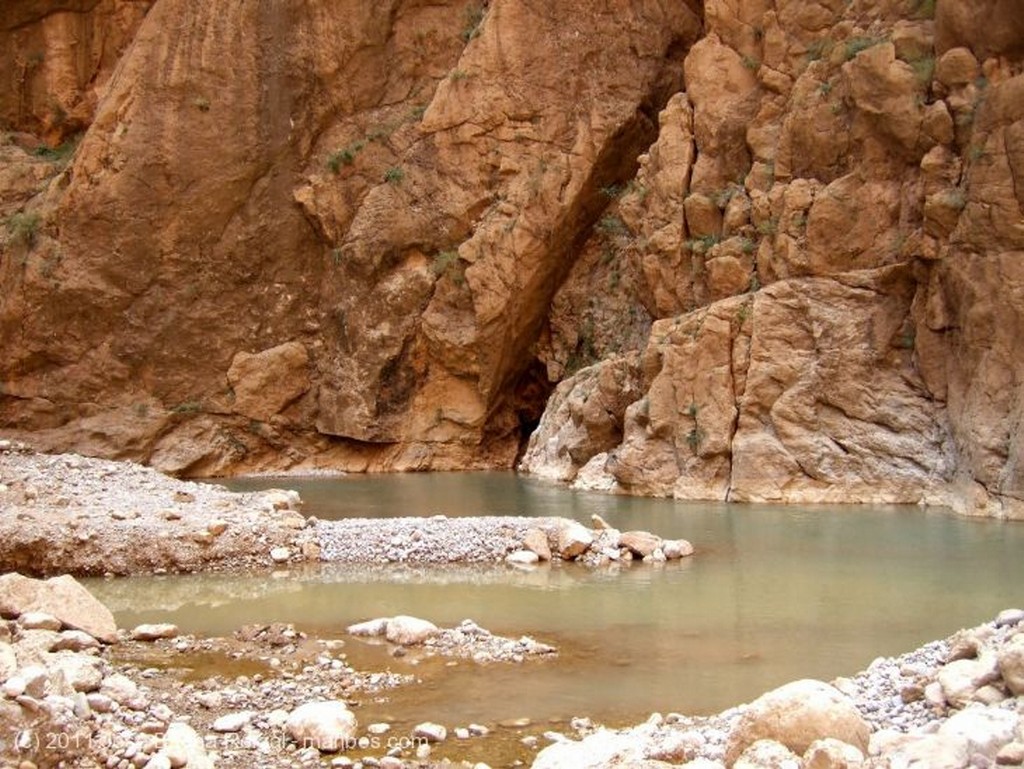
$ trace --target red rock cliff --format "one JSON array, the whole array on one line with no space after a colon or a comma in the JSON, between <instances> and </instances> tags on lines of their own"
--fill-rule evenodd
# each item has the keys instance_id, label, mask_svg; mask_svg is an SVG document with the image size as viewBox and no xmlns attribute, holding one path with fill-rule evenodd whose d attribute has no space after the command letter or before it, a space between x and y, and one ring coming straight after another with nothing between
<instances>
[{"instance_id":1,"label":"red rock cliff","mask_svg":"<svg viewBox=\"0 0 1024 769\"><path fill-rule=\"evenodd\" d=\"M528 471L639 493L734 499L940 501L995 515L1020 515L1020 327L1024 124L1024 31L1014 3L912 0L549 2L230 3L188 0L16 1L0 12L9 85L0 106L10 137L0 149L0 212L6 219L0 298L0 425L55 447L141 459L175 472L194 474L306 464L353 470L509 466L559 381L523 463Z\"/></svg>"}]
</instances>

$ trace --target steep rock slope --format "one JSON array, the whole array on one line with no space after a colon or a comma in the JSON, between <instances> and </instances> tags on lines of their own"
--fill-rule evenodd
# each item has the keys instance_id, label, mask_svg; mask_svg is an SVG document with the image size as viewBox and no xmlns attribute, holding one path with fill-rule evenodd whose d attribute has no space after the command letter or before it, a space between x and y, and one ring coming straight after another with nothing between
<instances>
[{"instance_id":1,"label":"steep rock slope","mask_svg":"<svg viewBox=\"0 0 1024 769\"><path fill-rule=\"evenodd\" d=\"M5 249L0 330L4 340L2 421L35 434L35 440L95 453L139 458L184 474L287 464L312 457L336 467L382 469L511 465L521 438L520 421L537 420L547 392L531 373L528 351L582 239L606 202L598 190L633 175L636 157L656 135L655 114L681 83L680 59L700 34L701 20L686 4L574 2L260 4L158 0L141 23L70 166L39 192L27 183ZM8 166L24 176L34 162L7 146Z\"/></svg>"},{"instance_id":2,"label":"steep rock slope","mask_svg":"<svg viewBox=\"0 0 1024 769\"><path fill-rule=\"evenodd\" d=\"M1020 472L1022 256L1024 190L1017 181L1024 113L1021 35L986 30L1020 30L1012 3L836 2L712 2L706 3L707 34L685 59L686 87L662 112L659 140L642 159L636 183L612 206L624 231L608 268L585 256L555 299L549 343L540 350L554 372L568 364L567 351L622 348L607 337L583 344L568 329L603 330L620 311L606 300L592 301L596 285L625 282L633 304L656 320L641 359L614 358L562 381L521 465L528 472L592 487L692 498L783 501L943 502L967 513L1024 518ZM618 378L629 405L597 384Z\"/></svg>"}]
</instances>

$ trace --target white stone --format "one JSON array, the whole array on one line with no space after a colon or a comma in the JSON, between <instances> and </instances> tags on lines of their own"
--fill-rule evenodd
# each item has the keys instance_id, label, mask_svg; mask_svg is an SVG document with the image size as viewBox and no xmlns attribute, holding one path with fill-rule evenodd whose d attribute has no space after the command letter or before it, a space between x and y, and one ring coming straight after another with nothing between
<instances>
[{"instance_id":1,"label":"white stone","mask_svg":"<svg viewBox=\"0 0 1024 769\"><path fill-rule=\"evenodd\" d=\"M366 728L367 733L378 736L385 734L391 730L391 725L383 722L369 724Z\"/></svg>"},{"instance_id":2,"label":"white stone","mask_svg":"<svg viewBox=\"0 0 1024 769\"><path fill-rule=\"evenodd\" d=\"M676 540L665 540L662 545L662 550L665 556L669 560L674 560L690 556L694 553L694 546L687 540L681 538Z\"/></svg>"},{"instance_id":3,"label":"white stone","mask_svg":"<svg viewBox=\"0 0 1024 769\"><path fill-rule=\"evenodd\" d=\"M335 700L306 703L292 711L286 724L287 733L302 747L313 747L322 752L336 752L355 739L357 723L356 719L344 702Z\"/></svg>"},{"instance_id":4,"label":"white stone","mask_svg":"<svg viewBox=\"0 0 1024 769\"><path fill-rule=\"evenodd\" d=\"M103 679L100 689L100 693L107 696L115 702L121 705L127 705L139 697L139 690L137 685L131 680L122 674L114 673Z\"/></svg>"},{"instance_id":5,"label":"white stone","mask_svg":"<svg viewBox=\"0 0 1024 769\"><path fill-rule=\"evenodd\" d=\"M67 685L74 691L86 693L98 691L103 680L102 661L95 657L69 652L61 652L51 656L47 663L50 671L54 673L59 671Z\"/></svg>"},{"instance_id":6,"label":"white stone","mask_svg":"<svg viewBox=\"0 0 1024 769\"><path fill-rule=\"evenodd\" d=\"M7 698L14 699L25 694L27 683L23 677L19 675L14 675L7 678L2 687L2 691Z\"/></svg>"},{"instance_id":7,"label":"white stone","mask_svg":"<svg viewBox=\"0 0 1024 769\"><path fill-rule=\"evenodd\" d=\"M1018 717L1015 713L997 708L970 707L952 716L938 729L938 734L966 740L969 754L980 753L990 759L994 759L1000 748L1014 740L1018 722Z\"/></svg>"},{"instance_id":8,"label":"white stone","mask_svg":"<svg viewBox=\"0 0 1024 769\"><path fill-rule=\"evenodd\" d=\"M445 726L431 722L423 722L414 727L412 734L413 738L423 739L435 743L444 741L447 737L447 729Z\"/></svg>"},{"instance_id":9,"label":"white stone","mask_svg":"<svg viewBox=\"0 0 1024 769\"><path fill-rule=\"evenodd\" d=\"M850 699L835 688L819 681L807 679L787 684L763 695L750 704L737 723L730 736L726 763L735 760L748 746L761 739L770 739L781 743L797 754L803 754L817 739L834 738L851 744L863 751L867 749L871 730Z\"/></svg>"},{"instance_id":10,"label":"white stone","mask_svg":"<svg viewBox=\"0 0 1024 769\"><path fill-rule=\"evenodd\" d=\"M189 769L214 769L214 762L207 753L202 737L190 726L182 722L175 722L169 725L163 739L164 746L163 751L171 760L173 766L178 766L177 760L184 758L184 763L180 766L185 766Z\"/></svg>"},{"instance_id":11,"label":"white stone","mask_svg":"<svg viewBox=\"0 0 1024 769\"><path fill-rule=\"evenodd\" d=\"M251 711L242 711L224 715L216 719L211 726L212 731L220 733L233 733L238 732L250 724L254 715Z\"/></svg>"},{"instance_id":12,"label":"white stone","mask_svg":"<svg viewBox=\"0 0 1024 769\"><path fill-rule=\"evenodd\" d=\"M169 639L177 637L180 633L179 629L176 625L168 623L162 623L148 624L137 625L131 632L131 638L138 641L149 642L164 639Z\"/></svg>"},{"instance_id":13,"label":"white stone","mask_svg":"<svg viewBox=\"0 0 1024 769\"><path fill-rule=\"evenodd\" d=\"M100 713L109 713L114 709L115 703L111 698L98 692L87 694L87 702L91 710Z\"/></svg>"},{"instance_id":14,"label":"white stone","mask_svg":"<svg viewBox=\"0 0 1024 769\"><path fill-rule=\"evenodd\" d=\"M60 635L56 642L50 649L53 651L69 650L67 651L79 652L99 648L100 644L96 639L84 631L76 630L64 630Z\"/></svg>"},{"instance_id":15,"label":"white stone","mask_svg":"<svg viewBox=\"0 0 1024 769\"><path fill-rule=\"evenodd\" d=\"M165 753L155 753L144 765L144 769L174 769L174 768L170 759Z\"/></svg>"},{"instance_id":16,"label":"white stone","mask_svg":"<svg viewBox=\"0 0 1024 769\"><path fill-rule=\"evenodd\" d=\"M977 690L983 686L998 680L999 676L995 654L984 654L977 659L962 659L951 662L939 670L936 678L942 688L943 695L946 701L956 707L963 707L969 702Z\"/></svg>"},{"instance_id":17,"label":"white stone","mask_svg":"<svg viewBox=\"0 0 1024 769\"><path fill-rule=\"evenodd\" d=\"M904 741L893 750L885 754L889 766L928 769L964 769L970 757L965 739L946 735L928 734L930 735L916 736Z\"/></svg>"},{"instance_id":18,"label":"white stone","mask_svg":"<svg viewBox=\"0 0 1024 769\"><path fill-rule=\"evenodd\" d=\"M803 769L857 769L864 764L865 757L862 751L847 743L831 738L827 738L813 742L803 756Z\"/></svg>"},{"instance_id":19,"label":"white stone","mask_svg":"<svg viewBox=\"0 0 1024 769\"><path fill-rule=\"evenodd\" d=\"M6 681L9 677L13 675L17 669L17 658L13 647L8 643L4 642L0 642L0 682Z\"/></svg>"},{"instance_id":20,"label":"white stone","mask_svg":"<svg viewBox=\"0 0 1024 769\"><path fill-rule=\"evenodd\" d=\"M997 627L1016 625L1024 622L1024 609L1007 609L1000 612L997 616L995 622Z\"/></svg>"},{"instance_id":21,"label":"white stone","mask_svg":"<svg viewBox=\"0 0 1024 769\"><path fill-rule=\"evenodd\" d=\"M505 557L505 561L512 565L532 565L537 564L540 560L539 556L535 552L528 550L517 550L510 553Z\"/></svg>"},{"instance_id":22,"label":"white stone","mask_svg":"<svg viewBox=\"0 0 1024 769\"><path fill-rule=\"evenodd\" d=\"M275 547L270 552L270 556L273 561L280 564L288 561L291 556L291 552L289 548L285 547Z\"/></svg>"},{"instance_id":23,"label":"white stone","mask_svg":"<svg viewBox=\"0 0 1024 769\"><path fill-rule=\"evenodd\" d=\"M799 757L782 744L772 740L763 739L755 742L746 748L733 765L733 769L800 769L801 762Z\"/></svg>"},{"instance_id":24,"label":"white stone","mask_svg":"<svg viewBox=\"0 0 1024 769\"><path fill-rule=\"evenodd\" d=\"M440 632L437 626L426 620L404 615L392 617L388 622L385 636L389 642L404 645L413 645L422 643Z\"/></svg>"},{"instance_id":25,"label":"white stone","mask_svg":"<svg viewBox=\"0 0 1024 769\"><path fill-rule=\"evenodd\" d=\"M389 618L378 618L354 624L347 627L347 632L352 635L363 637L371 637L382 636L386 633L389 621Z\"/></svg>"},{"instance_id":26,"label":"white stone","mask_svg":"<svg viewBox=\"0 0 1024 769\"><path fill-rule=\"evenodd\" d=\"M1024 633L1019 632L997 653L997 661L999 673L1010 692L1016 696L1024 696Z\"/></svg>"},{"instance_id":27,"label":"white stone","mask_svg":"<svg viewBox=\"0 0 1024 769\"><path fill-rule=\"evenodd\" d=\"M46 692L49 687L49 678L48 671L44 667L36 665L30 665L21 668L18 675L24 682L24 693L35 699L41 699L45 696Z\"/></svg>"},{"instance_id":28,"label":"white stone","mask_svg":"<svg viewBox=\"0 0 1024 769\"><path fill-rule=\"evenodd\" d=\"M25 629L59 631L62 626L62 622L56 617L46 612L34 611L30 611L22 614L18 617L18 624Z\"/></svg>"},{"instance_id":29,"label":"white stone","mask_svg":"<svg viewBox=\"0 0 1024 769\"><path fill-rule=\"evenodd\" d=\"M557 539L557 552L563 559L570 560L582 555L590 546L593 542L594 537L590 529L573 520L565 520L559 528Z\"/></svg>"}]
</instances>

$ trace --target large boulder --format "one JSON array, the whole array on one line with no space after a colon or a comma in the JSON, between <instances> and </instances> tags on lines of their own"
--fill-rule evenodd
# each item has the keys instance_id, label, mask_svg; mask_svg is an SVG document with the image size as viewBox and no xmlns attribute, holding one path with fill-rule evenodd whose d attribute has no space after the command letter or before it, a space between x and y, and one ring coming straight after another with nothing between
<instances>
[{"instance_id":1,"label":"large boulder","mask_svg":"<svg viewBox=\"0 0 1024 769\"><path fill-rule=\"evenodd\" d=\"M0 617L16 617L27 612L45 612L59 619L66 627L84 631L103 642L112 643L117 642L117 627L111 612L71 576L65 575L45 580L32 579L15 573L0 575Z\"/></svg>"},{"instance_id":2,"label":"large boulder","mask_svg":"<svg viewBox=\"0 0 1024 769\"><path fill-rule=\"evenodd\" d=\"M388 641L396 644L409 645L420 644L439 633L439 628L429 621L411 616L400 615L391 618L388 622L385 634Z\"/></svg>"},{"instance_id":3,"label":"large boulder","mask_svg":"<svg viewBox=\"0 0 1024 769\"><path fill-rule=\"evenodd\" d=\"M573 559L583 554L593 542L594 538L590 529L575 521L564 521L557 532L557 551L559 556L567 560Z\"/></svg>"},{"instance_id":4,"label":"large boulder","mask_svg":"<svg viewBox=\"0 0 1024 769\"><path fill-rule=\"evenodd\" d=\"M863 752L867 751L870 728L849 698L830 685L816 680L805 679L787 684L760 697L748 707L730 735L726 759L731 765L751 744L764 739L774 740L802 756L817 739L833 738L854 746Z\"/></svg>"},{"instance_id":5,"label":"large boulder","mask_svg":"<svg viewBox=\"0 0 1024 769\"><path fill-rule=\"evenodd\" d=\"M285 726L287 733L303 747L316 747L320 752L337 752L356 737L357 720L343 701L313 701L300 706L289 715Z\"/></svg>"}]
</instances>

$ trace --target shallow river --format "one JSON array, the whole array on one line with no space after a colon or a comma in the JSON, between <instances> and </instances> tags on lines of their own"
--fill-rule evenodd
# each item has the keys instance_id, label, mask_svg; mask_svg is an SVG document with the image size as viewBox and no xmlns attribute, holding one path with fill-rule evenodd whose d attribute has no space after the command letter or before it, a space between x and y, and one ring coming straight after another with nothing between
<instances>
[{"instance_id":1,"label":"shallow river","mask_svg":"<svg viewBox=\"0 0 1024 769\"><path fill-rule=\"evenodd\" d=\"M354 639L348 643L351 660L421 675L427 683L373 707L376 716L412 721L430 718L452 725L528 716L539 722L586 714L611 724L634 722L654 712L709 713L745 701L778 684L800 677L832 678L857 672L879 655L892 655L991 618L1002 608L1024 605L1024 525L959 519L944 512L901 507L785 507L689 503L578 493L501 473L349 477L338 479L251 479L231 483L236 490L282 486L298 489L306 502L305 512L324 518L348 516L523 514L568 516L586 522L597 512L619 529L647 529L667 537L685 537L695 543L697 555L680 563L592 571L566 563L524 571L506 567L434 569L325 567L257 576L180 576L94 582L91 586L114 610L122 627L145 621L172 621L188 632L224 635L247 623L284 621L321 635L342 637L347 623L379 616L410 613L448 626L468 617L495 632L517 637L526 633L560 648L558 659L519 665L492 665L483 673L472 664L415 663L415 656L397 659Z\"/></svg>"}]
</instances>

